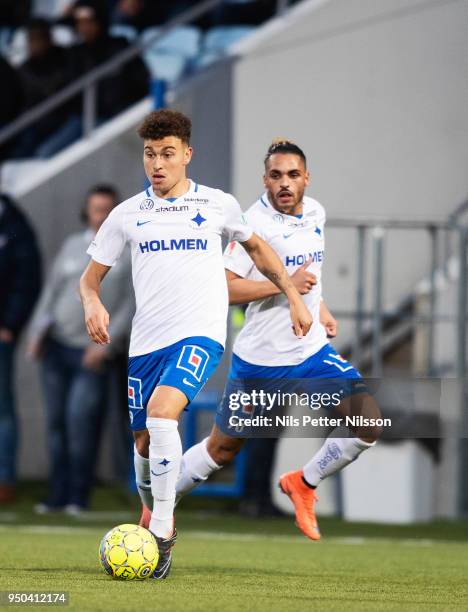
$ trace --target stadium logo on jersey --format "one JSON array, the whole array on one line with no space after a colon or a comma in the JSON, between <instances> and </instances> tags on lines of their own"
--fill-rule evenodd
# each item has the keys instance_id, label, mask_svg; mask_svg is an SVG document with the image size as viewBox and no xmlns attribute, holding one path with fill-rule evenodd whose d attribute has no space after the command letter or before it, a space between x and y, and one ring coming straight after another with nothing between
<instances>
[{"instance_id":1,"label":"stadium logo on jersey","mask_svg":"<svg viewBox=\"0 0 468 612\"><path fill-rule=\"evenodd\" d=\"M190 238L186 239L182 238L183 239L157 240L147 241L139 243L140 252L144 254L150 252L169 251L201 250L207 251L207 239L200 239Z\"/></svg>"},{"instance_id":2,"label":"stadium logo on jersey","mask_svg":"<svg viewBox=\"0 0 468 612\"><path fill-rule=\"evenodd\" d=\"M209 355L207 351L200 347L195 345L185 345L182 349L176 367L188 372L200 383L209 359Z\"/></svg>"},{"instance_id":3,"label":"stadium logo on jersey","mask_svg":"<svg viewBox=\"0 0 468 612\"><path fill-rule=\"evenodd\" d=\"M319 251L311 252L304 254L295 255L291 256L287 255L285 258L285 266L298 266L302 265L309 259L312 261L309 263L321 263L324 258L324 250Z\"/></svg>"},{"instance_id":4,"label":"stadium logo on jersey","mask_svg":"<svg viewBox=\"0 0 468 612\"><path fill-rule=\"evenodd\" d=\"M176 212L186 212L190 209L189 208L188 206L162 206L159 208L154 209L154 213Z\"/></svg>"},{"instance_id":5,"label":"stadium logo on jersey","mask_svg":"<svg viewBox=\"0 0 468 612\"><path fill-rule=\"evenodd\" d=\"M207 219L205 218L201 215L199 210L197 210L197 214L192 218L189 221L189 226L193 229L199 230L208 228L207 222Z\"/></svg>"},{"instance_id":6,"label":"stadium logo on jersey","mask_svg":"<svg viewBox=\"0 0 468 612\"><path fill-rule=\"evenodd\" d=\"M154 201L151 199L147 198L142 202L140 204L140 210L152 210L152 209L154 206Z\"/></svg>"}]
</instances>

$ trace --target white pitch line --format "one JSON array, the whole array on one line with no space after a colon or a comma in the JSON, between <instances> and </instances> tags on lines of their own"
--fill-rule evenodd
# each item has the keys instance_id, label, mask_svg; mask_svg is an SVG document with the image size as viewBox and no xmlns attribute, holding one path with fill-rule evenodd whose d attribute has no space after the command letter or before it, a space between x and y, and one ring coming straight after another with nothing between
<instances>
[{"instance_id":1,"label":"white pitch line","mask_svg":"<svg viewBox=\"0 0 468 612\"><path fill-rule=\"evenodd\" d=\"M79 516L68 515L69 520L76 522L78 524L81 522L85 523L97 520L132 522L135 518L135 513L127 511L83 511ZM2 522L9 522L21 519L21 514L16 512L0 512L0 526ZM54 514L57 516L63 517L67 516L66 513L58 512ZM50 513L45 516L51 516L54 515ZM45 515L37 514L38 517Z\"/></svg>"},{"instance_id":2,"label":"white pitch line","mask_svg":"<svg viewBox=\"0 0 468 612\"><path fill-rule=\"evenodd\" d=\"M246 542L264 541L307 545L311 546L327 544L366 545L370 543L399 544L406 546L419 546L428 547L440 545L447 545L468 547L468 543L448 540L398 538L368 537L355 536L343 537L326 537L320 542L312 542L300 535L280 535L224 532L218 532L191 530L181 532L184 537L199 540L222 540ZM17 526L5 525L0 525L0 532L9 532L30 533L54 535L86 534L90 535L102 533L102 529L95 527L40 525L21 525Z\"/></svg>"}]
</instances>

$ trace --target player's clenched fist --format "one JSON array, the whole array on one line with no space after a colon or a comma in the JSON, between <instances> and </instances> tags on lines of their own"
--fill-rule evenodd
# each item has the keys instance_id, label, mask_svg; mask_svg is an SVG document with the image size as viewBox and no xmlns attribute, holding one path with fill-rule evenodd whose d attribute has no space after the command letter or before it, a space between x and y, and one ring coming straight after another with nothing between
<instances>
[{"instance_id":1,"label":"player's clenched fist","mask_svg":"<svg viewBox=\"0 0 468 612\"><path fill-rule=\"evenodd\" d=\"M317 284L317 280L316 276L312 273L307 271L307 269L312 262L312 258L310 258L291 275L291 279L299 293L302 295L309 293L313 286Z\"/></svg>"},{"instance_id":2,"label":"player's clenched fist","mask_svg":"<svg viewBox=\"0 0 468 612\"><path fill-rule=\"evenodd\" d=\"M93 341L98 344L108 344L110 341L110 337L108 332L109 322L109 315L103 304L99 301L93 301L84 305L85 317L85 321L88 334Z\"/></svg>"}]
</instances>

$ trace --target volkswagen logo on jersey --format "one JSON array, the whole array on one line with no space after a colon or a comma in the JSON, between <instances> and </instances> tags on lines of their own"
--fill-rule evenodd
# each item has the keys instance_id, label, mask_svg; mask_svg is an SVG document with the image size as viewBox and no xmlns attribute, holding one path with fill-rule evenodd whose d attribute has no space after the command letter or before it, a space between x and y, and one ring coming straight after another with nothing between
<instances>
[{"instance_id":1,"label":"volkswagen logo on jersey","mask_svg":"<svg viewBox=\"0 0 468 612\"><path fill-rule=\"evenodd\" d=\"M145 199L144 201L140 203L140 210L152 210L152 209L154 206L154 201L151 199Z\"/></svg>"},{"instance_id":2,"label":"volkswagen logo on jersey","mask_svg":"<svg viewBox=\"0 0 468 612\"><path fill-rule=\"evenodd\" d=\"M278 223L284 224L284 217L280 214L275 214L273 217L274 221Z\"/></svg>"},{"instance_id":3,"label":"volkswagen logo on jersey","mask_svg":"<svg viewBox=\"0 0 468 612\"><path fill-rule=\"evenodd\" d=\"M199 383L201 380L209 359L209 355L207 351L200 347L195 345L185 345L180 354L176 367L189 372Z\"/></svg>"}]
</instances>

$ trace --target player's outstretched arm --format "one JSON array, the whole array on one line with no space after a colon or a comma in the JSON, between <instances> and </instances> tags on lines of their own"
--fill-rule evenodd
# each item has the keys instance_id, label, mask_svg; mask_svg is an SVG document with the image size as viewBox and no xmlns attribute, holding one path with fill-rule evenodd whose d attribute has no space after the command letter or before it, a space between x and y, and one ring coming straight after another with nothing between
<instances>
[{"instance_id":1,"label":"player's outstretched arm","mask_svg":"<svg viewBox=\"0 0 468 612\"><path fill-rule=\"evenodd\" d=\"M301 337L307 334L312 324L312 318L299 293L293 282L275 251L262 239L254 233L249 240L241 243L254 262L258 270L279 288L287 296L290 306L290 313L294 332L296 336Z\"/></svg>"},{"instance_id":2,"label":"player's outstretched arm","mask_svg":"<svg viewBox=\"0 0 468 612\"><path fill-rule=\"evenodd\" d=\"M110 268L91 259L80 280L80 295L84 310L84 316L88 334L93 341L98 344L108 344L111 340L108 332L109 322L109 315L101 301L99 295L101 282Z\"/></svg>"}]
</instances>

